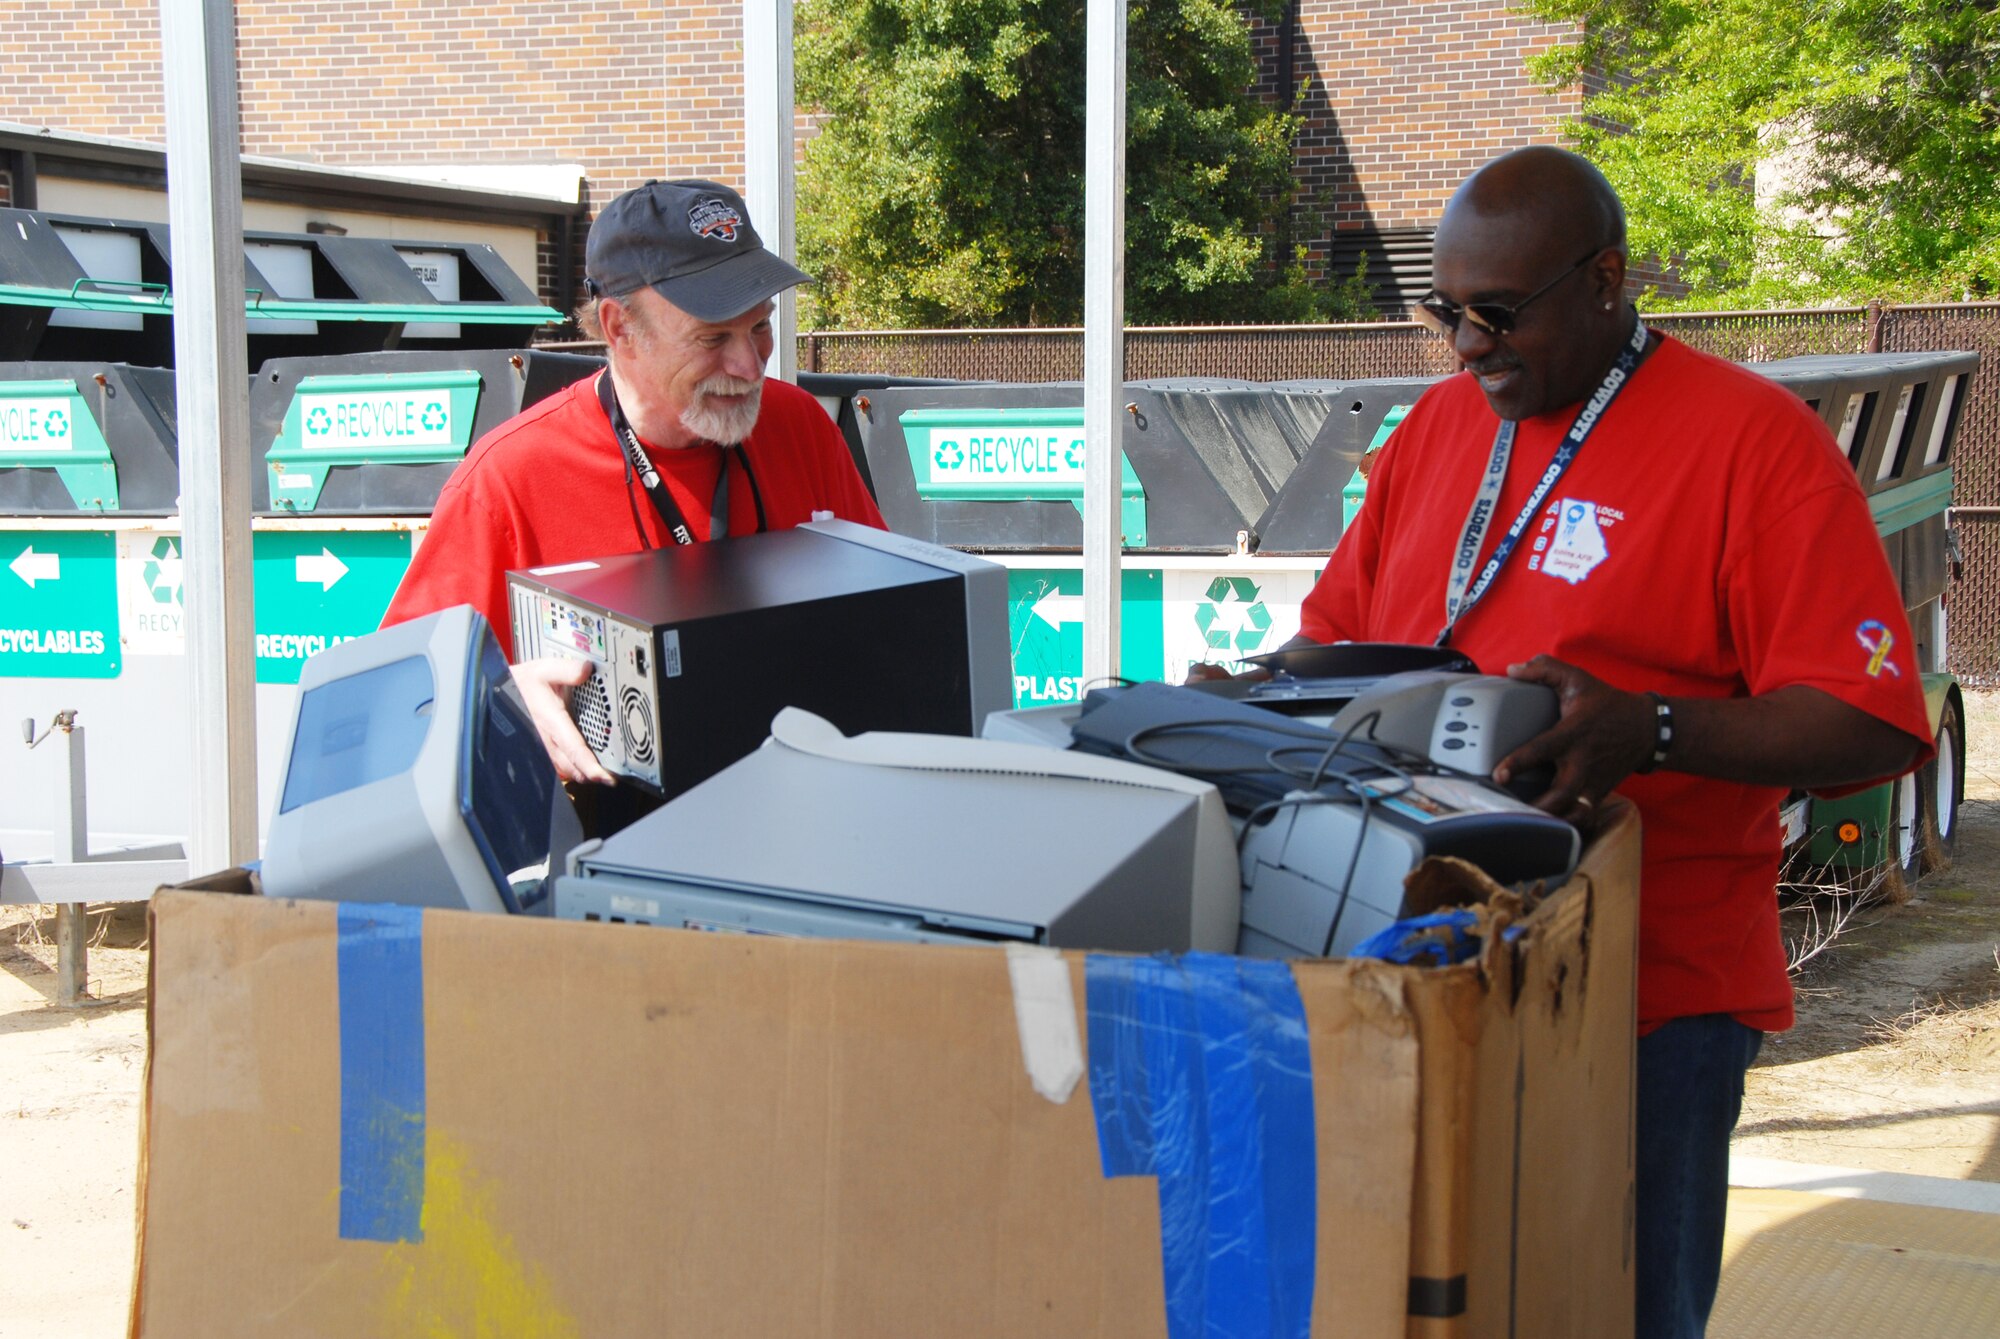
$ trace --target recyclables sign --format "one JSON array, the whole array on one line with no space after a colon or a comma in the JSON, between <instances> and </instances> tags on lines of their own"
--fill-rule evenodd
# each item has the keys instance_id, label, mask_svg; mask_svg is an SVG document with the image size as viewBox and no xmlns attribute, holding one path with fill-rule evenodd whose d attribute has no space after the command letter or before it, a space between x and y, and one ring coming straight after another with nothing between
<instances>
[{"instance_id":1,"label":"recyclables sign","mask_svg":"<svg viewBox=\"0 0 2000 1339\"><path fill-rule=\"evenodd\" d=\"M69 397L25 397L0 399L0 450L66 452L72 450L73 430L71 403Z\"/></svg>"},{"instance_id":2,"label":"recyclables sign","mask_svg":"<svg viewBox=\"0 0 2000 1339\"><path fill-rule=\"evenodd\" d=\"M347 450L392 447L453 446L450 393L440 390L427 390L321 393L302 392L298 397L304 427L298 444L306 450Z\"/></svg>"}]
</instances>

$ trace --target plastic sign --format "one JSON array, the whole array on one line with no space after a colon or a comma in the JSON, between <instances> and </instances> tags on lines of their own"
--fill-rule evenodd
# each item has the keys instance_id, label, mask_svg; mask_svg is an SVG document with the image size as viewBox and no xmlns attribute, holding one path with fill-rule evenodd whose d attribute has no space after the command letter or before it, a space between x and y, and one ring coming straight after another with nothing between
<instances>
[{"instance_id":1,"label":"plastic sign","mask_svg":"<svg viewBox=\"0 0 2000 1339\"><path fill-rule=\"evenodd\" d=\"M1010 641L1013 658L1014 699L1016 708L1051 706L1080 701L1083 694L1083 579L1081 568L1011 568L1008 573ZM1121 635L1120 674L1134 680L1157 680L1163 677L1160 601L1163 575L1159 570L1126 568L1121 575Z\"/></svg>"},{"instance_id":2,"label":"plastic sign","mask_svg":"<svg viewBox=\"0 0 2000 1339\"><path fill-rule=\"evenodd\" d=\"M260 683L297 683L305 659L330 646L376 630L411 558L410 536L406 531L259 531L253 535L256 679Z\"/></svg>"},{"instance_id":3,"label":"plastic sign","mask_svg":"<svg viewBox=\"0 0 2000 1339\"><path fill-rule=\"evenodd\" d=\"M336 466L387 466L449 462L461 459L469 445L482 383L476 371L450 371L369 376L316 376L301 378L266 461L272 505L278 510L304 513L314 511L329 471Z\"/></svg>"},{"instance_id":4,"label":"plastic sign","mask_svg":"<svg viewBox=\"0 0 2000 1339\"><path fill-rule=\"evenodd\" d=\"M1088 444L1081 407L1004 409L968 407L911 410L899 415L919 497L940 501L1069 501L1081 512ZM1146 493L1131 465L1120 452L1120 514L1123 543L1130 547L1146 544Z\"/></svg>"},{"instance_id":5,"label":"plastic sign","mask_svg":"<svg viewBox=\"0 0 2000 1339\"><path fill-rule=\"evenodd\" d=\"M450 447L453 442L450 396L443 392L400 389L388 392L360 391L345 393L301 393L295 398L303 413L304 432L298 444L304 450L374 450L408 446Z\"/></svg>"},{"instance_id":6,"label":"plastic sign","mask_svg":"<svg viewBox=\"0 0 2000 1339\"><path fill-rule=\"evenodd\" d=\"M116 471L110 451L97 422L72 380L0 381L0 467L53 469L80 512L106 512L119 510Z\"/></svg>"},{"instance_id":7,"label":"plastic sign","mask_svg":"<svg viewBox=\"0 0 2000 1339\"><path fill-rule=\"evenodd\" d=\"M123 653L119 636L114 541L109 531L0 531L0 634L0 677L115 678L120 673Z\"/></svg>"}]
</instances>

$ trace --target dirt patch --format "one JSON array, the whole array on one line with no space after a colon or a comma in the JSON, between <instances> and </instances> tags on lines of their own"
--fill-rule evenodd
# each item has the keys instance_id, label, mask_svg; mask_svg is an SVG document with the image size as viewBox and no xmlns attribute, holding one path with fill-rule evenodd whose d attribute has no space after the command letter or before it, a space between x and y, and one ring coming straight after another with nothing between
<instances>
[{"instance_id":1,"label":"dirt patch","mask_svg":"<svg viewBox=\"0 0 2000 1339\"><path fill-rule=\"evenodd\" d=\"M2000 946L2000 697L1968 693L1966 788L1953 867L1925 876L1906 905L1863 908L1798 977L1798 1023L1791 1032L1770 1036L1750 1077L1735 1146L1742 1153L1781 1159L2000 1182ZM1805 933L1811 909L1800 907L1786 913L1790 933Z\"/></svg>"},{"instance_id":2,"label":"dirt patch","mask_svg":"<svg viewBox=\"0 0 2000 1339\"><path fill-rule=\"evenodd\" d=\"M140 1091L145 1061L145 907L138 904L91 913L87 964L92 1003L76 1008L56 1008L54 918L46 908L0 907L0 1170L0 1279L8 1280L0 1314L0 1331L10 1339L122 1334L134 1253Z\"/></svg>"}]
</instances>

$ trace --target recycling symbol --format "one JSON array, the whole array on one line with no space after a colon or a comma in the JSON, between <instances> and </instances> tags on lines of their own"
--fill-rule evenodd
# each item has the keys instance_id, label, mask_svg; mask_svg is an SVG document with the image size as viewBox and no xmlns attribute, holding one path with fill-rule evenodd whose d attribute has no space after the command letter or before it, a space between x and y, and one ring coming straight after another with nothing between
<instances>
[{"instance_id":1,"label":"recycling symbol","mask_svg":"<svg viewBox=\"0 0 2000 1339\"><path fill-rule=\"evenodd\" d=\"M154 601L163 604L180 603L182 582L182 561L177 542L172 537L162 536L156 540L142 568L142 577Z\"/></svg>"},{"instance_id":2,"label":"recycling symbol","mask_svg":"<svg viewBox=\"0 0 2000 1339\"><path fill-rule=\"evenodd\" d=\"M1084 439L1079 437L1071 440L1065 450L1064 458L1067 466L1072 469L1079 469L1083 467L1084 461Z\"/></svg>"},{"instance_id":3,"label":"recycling symbol","mask_svg":"<svg viewBox=\"0 0 2000 1339\"><path fill-rule=\"evenodd\" d=\"M962 443L956 439L946 438L939 443L934 454L934 459L939 467L947 469L957 469L965 463L965 453Z\"/></svg>"},{"instance_id":4,"label":"recycling symbol","mask_svg":"<svg viewBox=\"0 0 2000 1339\"><path fill-rule=\"evenodd\" d=\"M421 415L421 423L424 428L431 431L441 431L446 425L446 414L444 405L440 402L432 401L427 404Z\"/></svg>"},{"instance_id":5,"label":"recycling symbol","mask_svg":"<svg viewBox=\"0 0 2000 1339\"><path fill-rule=\"evenodd\" d=\"M308 432L314 435L325 435L331 431L331 416L324 406L314 406L307 415L306 426Z\"/></svg>"},{"instance_id":6,"label":"recycling symbol","mask_svg":"<svg viewBox=\"0 0 2000 1339\"><path fill-rule=\"evenodd\" d=\"M1211 650L1249 655L1259 650L1269 634L1273 620L1261 599L1258 586L1249 577L1217 576L1208 586L1204 600L1196 606L1195 620Z\"/></svg>"},{"instance_id":7,"label":"recycling symbol","mask_svg":"<svg viewBox=\"0 0 2000 1339\"><path fill-rule=\"evenodd\" d=\"M45 435L53 439L68 436L69 427L66 413L60 408L50 410L45 420Z\"/></svg>"}]
</instances>

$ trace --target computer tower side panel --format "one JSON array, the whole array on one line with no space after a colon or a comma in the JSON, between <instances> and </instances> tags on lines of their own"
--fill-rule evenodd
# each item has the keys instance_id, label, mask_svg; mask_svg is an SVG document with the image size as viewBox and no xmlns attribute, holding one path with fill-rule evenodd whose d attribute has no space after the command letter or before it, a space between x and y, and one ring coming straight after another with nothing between
<instances>
[{"instance_id":1,"label":"computer tower side panel","mask_svg":"<svg viewBox=\"0 0 2000 1339\"><path fill-rule=\"evenodd\" d=\"M772 719L786 706L798 707L824 717L846 734L881 730L970 735L973 727L965 707L971 690L962 585L957 576L940 572L938 579L664 627L654 630L660 762L657 785L671 798L748 754L767 738Z\"/></svg>"}]
</instances>

